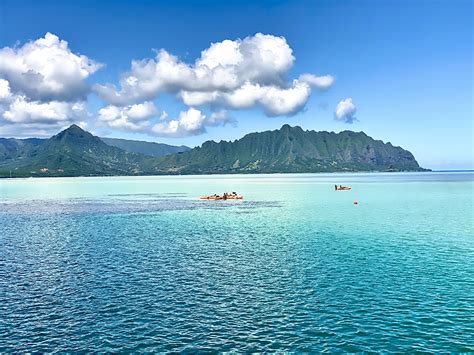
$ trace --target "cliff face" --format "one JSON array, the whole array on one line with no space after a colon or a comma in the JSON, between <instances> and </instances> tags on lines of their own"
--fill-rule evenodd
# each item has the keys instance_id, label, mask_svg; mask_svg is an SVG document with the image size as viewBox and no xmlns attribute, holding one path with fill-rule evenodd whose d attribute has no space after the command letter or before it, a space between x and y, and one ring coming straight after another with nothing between
<instances>
[{"instance_id":1,"label":"cliff face","mask_svg":"<svg viewBox=\"0 0 474 355\"><path fill-rule=\"evenodd\" d=\"M375 140L362 132L345 131L340 133L327 132L305 131L299 127L292 127L285 125L279 130L248 134L241 139L231 142L222 141L218 143L211 141L205 142L202 146L180 154L171 155L160 159L156 167L156 172L167 173L202 173L251 172L258 173L287 172L324 172L347 171L414 171L421 170L413 155L408 151L390 144Z\"/></svg>"},{"instance_id":2,"label":"cliff face","mask_svg":"<svg viewBox=\"0 0 474 355\"><path fill-rule=\"evenodd\" d=\"M148 156L143 154L130 152L107 144L101 139L74 125L47 140L31 139L24 140L6 139L0 140L0 176L9 176L11 170L14 176L60 176L107 175L180 174L245 173L258 173L366 171L415 171L422 170L411 153L399 147L373 139L362 132L345 131L340 133L305 131L299 127L292 127L285 125L279 130L248 134L242 138L233 142L222 142L207 141L200 147L160 157Z\"/></svg>"}]
</instances>

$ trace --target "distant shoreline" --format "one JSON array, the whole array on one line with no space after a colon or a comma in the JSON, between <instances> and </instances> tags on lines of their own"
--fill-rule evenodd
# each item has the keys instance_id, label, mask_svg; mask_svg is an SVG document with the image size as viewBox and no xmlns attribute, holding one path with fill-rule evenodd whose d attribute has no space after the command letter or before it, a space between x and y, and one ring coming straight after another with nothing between
<instances>
[{"instance_id":1,"label":"distant shoreline","mask_svg":"<svg viewBox=\"0 0 474 355\"><path fill-rule=\"evenodd\" d=\"M156 174L139 174L109 175L105 174L101 175L59 175L44 173L36 175L11 176L0 176L0 179L11 179L46 178L59 178L90 177L129 177L152 176L186 176L227 175L231 176L240 175L244 176L257 175L291 174L342 174L373 173L385 173L389 174L396 173L416 173L431 172L430 168L421 170L391 171L333 171L323 172L325 171L317 172L248 172L248 173L240 171L236 172L218 172L194 173L174 174L170 173Z\"/></svg>"},{"instance_id":2,"label":"distant shoreline","mask_svg":"<svg viewBox=\"0 0 474 355\"><path fill-rule=\"evenodd\" d=\"M396 174L408 174L431 173L474 173L474 169L461 169L457 170L435 170L413 171L368 171L346 172L323 172L303 173L293 172L295 173L287 172L263 173L226 173L204 174L154 174L132 175L89 175L67 176L55 176L53 175L49 176L45 175L37 176L32 176L4 177L6 176L0 177L0 180L32 179L55 178L115 178L124 177L128 178L139 177L180 177L203 176L246 176L244 177L263 175L323 175L366 174L385 174L389 175Z\"/></svg>"}]
</instances>

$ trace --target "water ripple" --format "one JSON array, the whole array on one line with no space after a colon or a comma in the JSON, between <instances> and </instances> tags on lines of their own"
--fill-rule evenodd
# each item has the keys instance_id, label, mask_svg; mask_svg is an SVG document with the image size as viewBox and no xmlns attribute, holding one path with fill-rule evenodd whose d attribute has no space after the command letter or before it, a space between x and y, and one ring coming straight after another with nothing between
<instances>
[{"instance_id":1,"label":"water ripple","mask_svg":"<svg viewBox=\"0 0 474 355\"><path fill-rule=\"evenodd\" d=\"M195 200L184 194L137 194L119 193L100 198L5 199L0 204L0 352L357 352L474 352L474 243L472 225L466 220L472 202L462 185L456 193L456 182L451 182L449 187L433 185L424 193L422 187L404 185L403 193L391 190L384 196L380 190L365 196L355 208L350 195L321 192L314 187L266 190L253 200L214 202ZM394 204L394 195L406 198Z\"/></svg>"},{"instance_id":2,"label":"water ripple","mask_svg":"<svg viewBox=\"0 0 474 355\"><path fill-rule=\"evenodd\" d=\"M104 214L117 213L153 212L168 211L202 209L210 210L233 209L238 213L252 213L255 209L281 207L280 203L276 201L203 201L194 199L172 198L167 198L135 199L121 199L117 198L104 200L88 199L79 198L66 200L37 200L15 201L6 201L0 202L0 214L15 214L19 215L38 214L89 214L100 213ZM125 196L123 195L113 195L116 196Z\"/></svg>"}]
</instances>

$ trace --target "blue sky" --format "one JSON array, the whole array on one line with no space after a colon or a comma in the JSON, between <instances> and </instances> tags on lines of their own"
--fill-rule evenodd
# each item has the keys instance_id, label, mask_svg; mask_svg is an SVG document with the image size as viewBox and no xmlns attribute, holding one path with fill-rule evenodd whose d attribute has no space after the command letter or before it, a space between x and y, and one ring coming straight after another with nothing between
<instances>
[{"instance_id":1,"label":"blue sky","mask_svg":"<svg viewBox=\"0 0 474 355\"><path fill-rule=\"evenodd\" d=\"M435 169L473 168L473 1L263 1L100 1L17 1L1 0L0 5L0 48L11 47L17 55L24 44L42 38L48 32L67 42L71 53L84 55L103 66L92 71L84 80L89 86L111 84L116 85L115 91L109 90L100 97L97 90L90 90L84 102L88 128L95 133L110 136L195 146L206 140L236 139L249 132L278 128L283 124L299 125L306 129L337 131L347 130L363 131L375 138L390 142L410 150L422 166ZM115 126L97 124L99 110L113 104L124 114L123 108L139 102L112 102L108 97L120 91L119 76L131 70L131 60L155 59L157 49L162 49L178 58L180 63L192 65L211 44L227 40L236 41L254 37L258 33L284 39L294 58L292 65L281 74L287 81L278 88L286 91L307 72L317 77L329 75L336 79L328 89L311 84L310 93L304 102L276 112L262 103L246 107L227 105L217 108L213 105L195 107L202 116L192 116L187 105L176 97L177 93L168 88L139 100L151 102L155 108L153 122L165 124L185 113L198 120L207 115L198 128L170 134L170 126L152 131L145 124L139 128L128 129L114 121ZM10 107L7 126L2 135L34 135L34 126L27 119L35 119L43 125L37 131L48 135L45 118L32 115L26 116ZM37 103L35 110L49 108L43 104L54 99L56 106L69 112L70 108L58 103L64 96L26 95L24 101ZM356 109L345 107L340 119L335 119L336 105L349 97ZM206 120L223 107L226 111L226 119L212 124ZM10 81L11 95L22 83L15 84L11 70L5 78ZM346 122L354 117L358 118L351 124Z\"/></svg>"}]
</instances>

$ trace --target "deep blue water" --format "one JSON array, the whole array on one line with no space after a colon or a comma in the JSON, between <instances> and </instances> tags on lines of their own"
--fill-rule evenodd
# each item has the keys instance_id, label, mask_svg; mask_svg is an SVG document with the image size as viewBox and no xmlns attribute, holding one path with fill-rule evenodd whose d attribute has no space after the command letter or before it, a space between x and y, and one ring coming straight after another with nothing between
<instances>
[{"instance_id":1,"label":"deep blue water","mask_svg":"<svg viewBox=\"0 0 474 355\"><path fill-rule=\"evenodd\" d=\"M474 173L420 173L416 174L326 174L176 177L47 179L0 180L0 351L190 351L408 351L459 352L474 351ZM227 191L245 194L244 201L199 201L196 196ZM352 185L352 191L334 191L334 183Z\"/></svg>"}]
</instances>

